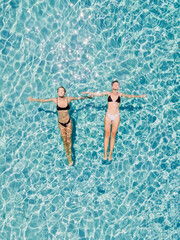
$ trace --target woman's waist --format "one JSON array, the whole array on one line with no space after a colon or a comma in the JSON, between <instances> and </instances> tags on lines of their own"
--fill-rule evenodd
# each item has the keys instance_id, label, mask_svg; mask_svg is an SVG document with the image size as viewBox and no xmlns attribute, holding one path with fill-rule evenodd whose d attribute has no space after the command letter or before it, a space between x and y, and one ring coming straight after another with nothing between
<instances>
[{"instance_id":1,"label":"woman's waist","mask_svg":"<svg viewBox=\"0 0 180 240\"><path fill-rule=\"evenodd\" d=\"M61 115L59 115L59 122L63 122L61 123L66 122L70 119L70 117L68 113L67 114L63 114L63 116Z\"/></svg>"},{"instance_id":2,"label":"woman's waist","mask_svg":"<svg viewBox=\"0 0 180 240\"><path fill-rule=\"evenodd\" d=\"M107 110L107 114L109 114L113 116L118 115L119 114L119 110L115 111L113 111Z\"/></svg>"}]
</instances>

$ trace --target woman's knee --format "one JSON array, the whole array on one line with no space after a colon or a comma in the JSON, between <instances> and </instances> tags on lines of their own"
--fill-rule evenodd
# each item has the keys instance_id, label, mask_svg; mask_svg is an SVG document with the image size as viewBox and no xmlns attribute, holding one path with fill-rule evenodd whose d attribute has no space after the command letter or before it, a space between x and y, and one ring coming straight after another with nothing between
<instances>
[{"instance_id":1,"label":"woman's knee","mask_svg":"<svg viewBox=\"0 0 180 240\"><path fill-rule=\"evenodd\" d=\"M111 138L115 138L116 137L116 133L118 133L113 131L111 133Z\"/></svg>"},{"instance_id":2,"label":"woman's knee","mask_svg":"<svg viewBox=\"0 0 180 240\"><path fill-rule=\"evenodd\" d=\"M70 144L72 143L71 138L67 138L67 143Z\"/></svg>"},{"instance_id":3,"label":"woman's knee","mask_svg":"<svg viewBox=\"0 0 180 240\"><path fill-rule=\"evenodd\" d=\"M67 136L63 136L62 134L62 139L64 143L67 143Z\"/></svg>"},{"instance_id":4,"label":"woman's knee","mask_svg":"<svg viewBox=\"0 0 180 240\"><path fill-rule=\"evenodd\" d=\"M105 137L110 137L110 131L105 131Z\"/></svg>"}]
</instances>

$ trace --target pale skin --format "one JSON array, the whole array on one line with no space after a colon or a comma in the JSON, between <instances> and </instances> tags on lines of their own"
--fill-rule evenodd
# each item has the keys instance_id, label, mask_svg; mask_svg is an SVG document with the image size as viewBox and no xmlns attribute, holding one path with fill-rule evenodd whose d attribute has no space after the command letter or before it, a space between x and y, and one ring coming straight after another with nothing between
<instances>
[{"instance_id":1,"label":"pale skin","mask_svg":"<svg viewBox=\"0 0 180 240\"><path fill-rule=\"evenodd\" d=\"M118 82L114 82L112 86L112 90L111 92L109 91L100 93L98 92L92 93L94 92L83 92L83 94L89 94L89 96L98 96L96 97L105 96L111 96L112 102L108 102L108 107L107 112L104 118L104 128L105 132L104 139L104 158L102 159L106 160L107 158L107 154L109 143L110 140L109 162L110 161L112 160L112 154L114 147L115 143L115 139L118 128L120 123L119 108L120 103L116 102L116 101L118 97L133 98L145 98L145 95L130 95L119 92L118 93L119 88L119 84ZM109 114L112 116L117 116L114 120L113 119L112 121L108 115ZM111 127L112 125L112 129Z\"/></svg>"},{"instance_id":2,"label":"pale skin","mask_svg":"<svg viewBox=\"0 0 180 240\"><path fill-rule=\"evenodd\" d=\"M60 110L59 112L58 110L59 119L58 123L60 131L63 141L66 154L68 160L69 166L72 166L74 162L73 163L72 156L72 142L71 138L72 132L72 123L73 122L69 121L70 117L69 114L69 110ZM79 100L88 98L90 97L66 97L64 88L59 88L57 92L58 93L58 97L47 99L35 99L31 97L28 97L28 100L31 101L42 102L40 103L52 102L54 103L58 106L62 108L65 108L71 101L75 100ZM64 123L64 124L68 123L65 127L61 124L59 123Z\"/></svg>"}]
</instances>

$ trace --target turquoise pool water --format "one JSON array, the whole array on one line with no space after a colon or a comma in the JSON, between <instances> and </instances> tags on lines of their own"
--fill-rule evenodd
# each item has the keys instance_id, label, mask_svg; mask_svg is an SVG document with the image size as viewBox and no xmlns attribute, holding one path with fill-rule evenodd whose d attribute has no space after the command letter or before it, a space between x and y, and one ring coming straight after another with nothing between
<instances>
[{"instance_id":1,"label":"turquoise pool water","mask_svg":"<svg viewBox=\"0 0 180 240\"><path fill-rule=\"evenodd\" d=\"M179 22L180 0L115 0L103 1L27 0L0 0L0 126L1 130L0 149L0 239L5 240L14 239L43 240L47 239L78 240L107 240L180 239L178 234L180 225L179 216L179 157L178 147L179 137L178 133L179 125L179 65L180 61ZM72 102L70 113L74 123L73 142L73 151L74 167L68 167L64 149L57 122L56 106L51 103L42 104L28 102L27 97L42 98L56 97L56 88L62 85L66 88L68 96L79 96L82 91L106 91L111 89L111 81L115 78L120 81L120 91L129 94L147 94L147 99L122 99L120 109L121 123L118 131L111 165L102 165L103 151L104 118L108 100L104 97Z\"/></svg>"}]
</instances>

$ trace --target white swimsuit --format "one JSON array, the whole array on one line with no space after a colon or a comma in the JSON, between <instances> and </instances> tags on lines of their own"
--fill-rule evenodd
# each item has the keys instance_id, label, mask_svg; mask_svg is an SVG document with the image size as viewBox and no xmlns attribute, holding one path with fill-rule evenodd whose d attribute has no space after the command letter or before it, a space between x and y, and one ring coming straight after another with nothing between
<instances>
[{"instance_id":1,"label":"white swimsuit","mask_svg":"<svg viewBox=\"0 0 180 240\"><path fill-rule=\"evenodd\" d=\"M115 120L118 115L119 117L119 113L115 114L117 115L112 115L108 113L107 112L107 116L111 119L111 121Z\"/></svg>"}]
</instances>

